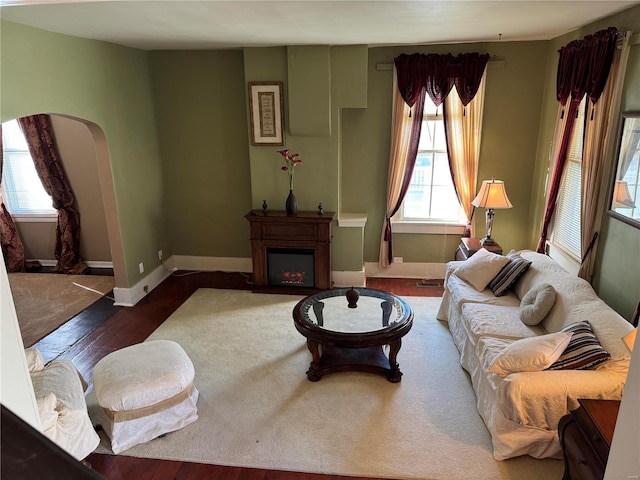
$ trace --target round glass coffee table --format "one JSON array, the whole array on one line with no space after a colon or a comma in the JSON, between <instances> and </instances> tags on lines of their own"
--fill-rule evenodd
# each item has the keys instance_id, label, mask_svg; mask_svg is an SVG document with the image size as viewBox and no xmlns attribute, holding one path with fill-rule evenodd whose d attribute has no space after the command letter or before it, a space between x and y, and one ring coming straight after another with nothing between
<instances>
[{"instance_id":1,"label":"round glass coffee table","mask_svg":"<svg viewBox=\"0 0 640 480\"><path fill-rule=\"evenodd\" d=\"M307 346L313 357L306 375L310 381L318 381L327 373L346 371L359 371L382 374L392 383L400 382L402 374L397 363L397 356L401 346L401 338L410 331L413 321L413 312L411 306L403 299L393 294L379 290L364 288L338 288L317 293L304 298L294 307L293 316L295 327L307 340ZM389 355L385 355L383 346L389 345Z\"/></svg>"}]
</instances>

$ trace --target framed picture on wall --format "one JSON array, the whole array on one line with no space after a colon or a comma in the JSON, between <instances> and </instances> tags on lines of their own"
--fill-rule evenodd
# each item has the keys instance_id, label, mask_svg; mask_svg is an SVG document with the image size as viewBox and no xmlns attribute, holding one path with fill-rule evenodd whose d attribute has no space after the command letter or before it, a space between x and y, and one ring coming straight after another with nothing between
<instances>
[{"instance_id":1,"label":"framed picture on wall","mask_svg":"<svg viewBox=\"0 0 640 480\"><path fill-rule=\"evenodd\" d=\"M283 90L283 82L249 82L248 86L249 92L250 115L251 123L251 141L252 145L284 145L285 140L284 125Z\"/></svg>"}]
</instances>

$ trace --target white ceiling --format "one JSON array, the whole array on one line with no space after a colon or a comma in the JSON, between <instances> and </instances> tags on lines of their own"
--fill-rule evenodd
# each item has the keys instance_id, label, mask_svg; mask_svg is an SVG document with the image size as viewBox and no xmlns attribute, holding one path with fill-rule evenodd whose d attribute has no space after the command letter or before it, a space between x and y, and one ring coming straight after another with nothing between
<instances>
[{"instance_id":1,"label":"white ceiling","mask_svg":"<svg viewBox=\"0 0 640 480\"><path fill-rule=\"evenodd\" d=\"M258 46L367 44L371 46L412 44L545 40L553 38L640 3L636 0L570 1L505 0L493 1L471 0L408 1L398 0L376 1L219 1L209 0L147 1L0 0L0 15L3 19L69 35L105 41L146 50L173 49L222 49Z\"/></svg>"}]
</instances>

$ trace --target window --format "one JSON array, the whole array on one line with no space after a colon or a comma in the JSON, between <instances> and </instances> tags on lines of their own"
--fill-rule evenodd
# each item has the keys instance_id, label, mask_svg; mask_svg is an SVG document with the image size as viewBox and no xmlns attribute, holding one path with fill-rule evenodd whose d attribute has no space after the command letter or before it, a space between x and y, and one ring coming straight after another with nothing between
<instances>
[{"instance_id":1,"label":"window","mask_svg":"<svg viewBox=\"0 0 640 480\"><path fill-rule=\"evenodd\" d=\"M416 162L409 187L401 208L394 218L394 231L399 233L416 231L410 228L403 229L402 224L414 225L418 224L436 226L441 227L434 230L419 230L428 233L448 233L447 227L463 227L466 223L466 218L457 197L449 169L443 115L427 95L425 102L423 121Z\"/></svg>"},{"instance_id":2,"label":"window","mask_svg":"<svg viewBox=\"0 0 640 480\"><path fill-rule=\"evenodd\" d=\"M567 160L557 201L551 242L575 260L581 262L581 170L584 130L586 101L584 98L580 105L572 134Z\"/></svg>"},{"instance_id":3,"label":"window","mask_svg":"<svg viewBox=\"0 0 640 480\"><path fill-rule=\"evenodd\" d=\"M3 123L2 127L4 156L2 186L7 208L14 218L29 216L32 220L34 216L46 218L57 218L57 212L52 206L52 199L46 192L37 173L24 136L16 119Z\"/></svg>"}]
</instances>

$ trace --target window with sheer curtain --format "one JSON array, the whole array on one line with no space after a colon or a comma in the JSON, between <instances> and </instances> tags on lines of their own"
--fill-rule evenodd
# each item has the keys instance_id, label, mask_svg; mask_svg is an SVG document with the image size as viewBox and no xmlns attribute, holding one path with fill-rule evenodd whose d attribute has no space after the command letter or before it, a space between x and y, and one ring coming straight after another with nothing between
<instances>
[{"instance_id":1,"label":"window with sheer curtain","mask_svg":"<svg viewBox=\"0 0 640 480\"><path fill-rule=\"evenodd\" d=\"M415 166L408 190L400 209L393 219L394 230L399 233L462 233L466 222L466 216L460 205L453 183L448 163L444 121L441 107L437 107L427 96L425 103L421 132Z\"/></svg>"},{"instance_id":2,"label":"window with sheer curtain","mask_svg":"<svg viewBox=\"0 0 640 480\"><path fill-rule=\"evenodd\" d=\"M4 161L2 184L6 205L13 218L18 221L22 218L28 218L32 221L38 218L53 222L57 221L57 211L53 208L51 197L47 194L37 173L25 138L16 120L5 122L2 126Z\"/></svg>"},{"instance_id":3,"label":"window with sheer curtain","mask_svg":"<svg viewBox=\"0 0 640 480\"><path fill-rule=\"evenodd\" d=\"M399 221L432 224L446 224L464 226L466 222L466 218L457 198L448 163L447 150L442 108L438 109L428 97L425 101L424 113L417 157L410 185L400 210L397 216Z\"/></svg>"}]
</instances>

